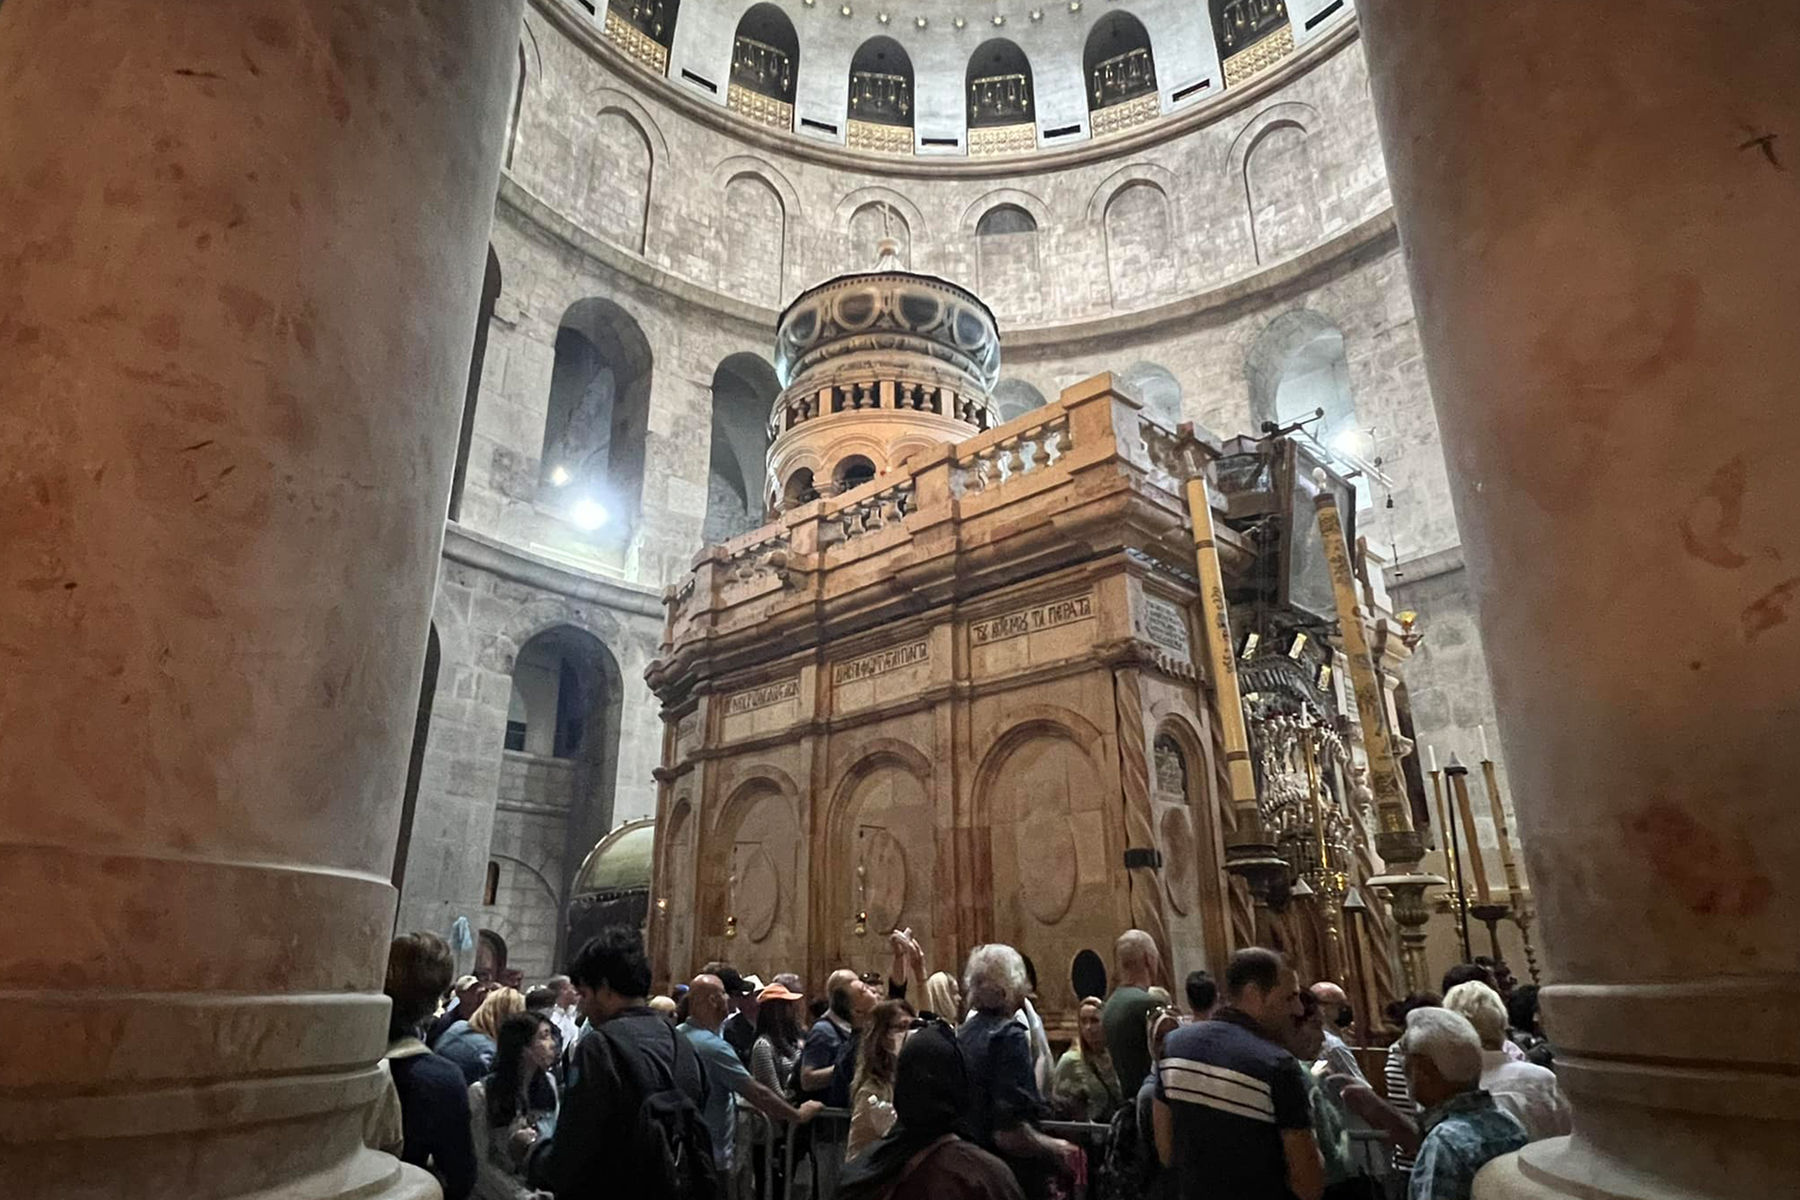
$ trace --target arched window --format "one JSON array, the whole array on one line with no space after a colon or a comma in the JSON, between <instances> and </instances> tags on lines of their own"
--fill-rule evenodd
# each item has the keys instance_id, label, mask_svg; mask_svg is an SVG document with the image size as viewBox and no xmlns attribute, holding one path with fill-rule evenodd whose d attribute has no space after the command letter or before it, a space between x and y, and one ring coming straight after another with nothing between
<instances>
[{"instance_id":1,"label":"arched window","mask_svg":"<svg viewBox=\"0 0 1800 1200\"><path fill-rule=\"evenodd\" d=\"M589 298L570 306L558 331L540 467L539 501L597 540L622 543L636 521L642 492L652 365L651 350L639 326L622 308L607 299Z\"/></svg>"},{"instance_id":2,"label":"arched window","mask_svg":"<svg viewBox=\"0 0 1800 1200\"><path fill-rule=\"evenodd\" d=\"M907 52L893 39L879 35L864 42L852 59L848 88L848 120L847 143L853 148L908 155L913 152L913 68Z\"/></svg>"},{"instance_id":3,"label":"arched window","mask_svg":"<svg viewBox=\"0 0 1800 1200\"><path fill-rule=\"evenodd\" d=\"M1241 83L1291 52L1295 45L1285 0L1211 0L1213 28L1226 87Z\"/></svg>"},{"instance_id":4,"label":"arched window","mask_svg":"<svg viewBox=\"0 0 1800 1200\"><path fill-rule=\"evenodd\" d=\"M1126 128L1154 117L1158 113L1156 73L1149 35L1141 22L1126 11L1113 11L1096 23L1090 32L1084 50L1083 63L1091 130L1095 137Z\"/></svg>"},{"instance_id":5,"label":"arched window","mask_svg":"<svg viewBox=\"0 0 1800 1200\"><path fill-rule=\"evenodd\" d=\"M730 355L719 364L712 381L712 424L708 498L703 537L706 544L718 543L761 525L765 518L763 503L770 411L780 387L772 367L757 355L748 352Z\"/></svg>"},{"instance_id":6,"label":"arched window","mask_svg":"<svg viewBox=\"0 0 1800 1200\"><path fill-rule=\"evenodd\" d=\"M1327 451L1341 459L1371 456L1368 434L1360 425L1350 384L1348 365L1342 332L1326 318L1309 310L1294 310L1274 319L1253 344L1246 362L1253 420L1284 425L1306 419L1323 409L1324 416L1307 426L1308 433Z\"/></svg>"},{"instance_id":7,"label":"arched window","mask_svg":"<svg viewBox=\"0 0 1800 1200\"><path fill-rule=\"evenodd\" d=\"M734 42L728 98L729 107L752 120L772 128L791 130L793 126L793 105L799 57L797 36L791 21L775 4L764 2L752 6L739 21Z\"/></svg>"},{"instance_id":8,"label":"arched window","mask_svg":"<svg viewBox=\"0 0 1800 1200\"><path fill-rule=\"evenodd\" d=\"M799 468L790 474L783 487L780 499L781 506L785 509L808 503L819 498L815 485L813 471L809 468Z\"/></svg>"},{"instance_id":9,"label":"arched window","mask_svg":"<svg viewBox=\"0 0 1800 1200\"><path fill-rule=\"evenodd\" d=\"M1031 68L1025 55L1011 40L993 39L980 45L970 58L966 71L967 123L971 156L1029 151L1036 146L1035 106Z\"/></svg>"},{"instance_id":10,"label":"arched window","mask_svg":"<svg viewBox=\"0 0 1800 1200\"><path fill-rule=\"evenodd\" d=\"M1001 379L993 389L993 400L1001 421L1007 422L1043 406L1046 400L1037 388L1027 382L1016 379Z\"/></svg>"},{"instance_id":11,"label":"arched window","mask_svg":"<svg viewBox=\"0 0 1800 1200\"><path fill-rule=\"evenodd\" d=\"M484 906L491 907L497 904L500 879L500 868L498 862L490 860L486 868L482 902Z\"/></svg>"},{"instance_id":12,"label":"arched window","mask_svg":"<svg viewBox=\"0 0 1800 1200\"><path fill-rule=\"evenodd\" d=\"M607 37L623 48L629 56L640 65L659 75L667 75L669 54L679 9L679 0L608 0L604 29Z\"/></svg>"},{"instance_id":13,"label":"arched window","mask_svg":"<svg viewBox=\"0 0 1800 1200\"><path fill-rule=\"evenodd\" d=\"M1144 411L1165 427L1174 430L1182 421L1182 388L1175 376L1162 366L1147 362L1138 362L1120 374L1121 384L1141 401Z\"/></svg>"},{"instance_id":14,"label":"arched window","mask_svg":"<svg viewBox=\"0 0 1800 1200\"><path fill-rule=\"evenodd\" d=\"M616 660L599 640L584 630L561 624L536 635L519 648L514 664L508 728L519 730L502 756L498 800L488 857L507 861L508 886L496 905L513 941L513 956L527 973L547 973L560 956L571 886L584 856L612 825L623 694L622 678Z\"/></svg>"},{"instance_id":15,"label":"arched window","mask_svg":"<svg viewBox=\"0 0 1800 1200\"><path fill-rule=\"evenodd\" d=\"M461 418L458 444L448 505L448 518L459 521L472 442L477 402L481 386L490 323L502 284L500 264L491 244L488 251L482 292L474 330L470 366Z\"/></svg>"},{"instance_id":16,"label":"arched window","mask_svg":"<svg viewBox=\"0 0 1800 1200\"><path fill-rule=\"evenodd\" d=\"M840 461L835 469L834 480L838 493L847 492L872 480L877 473L876 468L871 460L861 455L851 455Z\"/></svg>"}]
</instances>

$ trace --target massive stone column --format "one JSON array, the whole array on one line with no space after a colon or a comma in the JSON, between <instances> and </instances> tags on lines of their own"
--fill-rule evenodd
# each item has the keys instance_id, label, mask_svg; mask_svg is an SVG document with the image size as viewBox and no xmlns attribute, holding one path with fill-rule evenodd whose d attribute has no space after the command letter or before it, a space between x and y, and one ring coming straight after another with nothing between
<instances>
[{"instance_id":1,"label":"massive stone column","mask_svg":"<svg viewBox=\"0 0 1800 1200\"><path fill-rule=\"evenodd\" d=\"M1484 1178L1486 1196L1748 1197L1792 1194L1800 1175L1800 1044L1793 1011L1800 959L1800 853L1793 796L1800 773L1800 525L1800 9L1791 0L1449 3L1438 0L1365 0L1361 7L1376 103L1468 560L1475 579L1531 876L1538 891L1548 971L1544 1010L1576 1116L1575 1136L1534 1145Z\"/></svg>"},{"instance_id":2,"label":"massive stone column","mask_svg":"<svg viewBox=\"0 0 1800 1200\"><path fill-rule=\"evenodd\" d=\"M0 12L0 734L0 970L7 1029L0 1059L0 1178L21 1198L419 1196L436 1192L423 1174L359 1146L363 1107L377 1094L388 1004L380 993L394 897L388 881L518 31L520 0L202 0L122 7L77 0L7 0Z\"/></svg>"}]
</instances>

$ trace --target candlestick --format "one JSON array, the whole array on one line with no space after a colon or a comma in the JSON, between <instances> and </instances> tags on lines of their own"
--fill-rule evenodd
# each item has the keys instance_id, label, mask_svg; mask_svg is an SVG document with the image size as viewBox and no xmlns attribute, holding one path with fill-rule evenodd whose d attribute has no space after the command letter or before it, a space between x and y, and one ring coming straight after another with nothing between
<instances>
[{"instance_id":1,"label":"candlestick","mask_svg":"<svg viewBox=\"0 0 1800 1200\"><path fill-rule=\"evenodd\" d=\"M1447 771L1464 832L1464 853L1475 879L1477 902L1484 905L1491 903L1492 897L1486 873L1485 863L1472 817L1472 809L1466 784L1467 769L1453 757Z\"/></svg>"},{"instance_id":2,"label":"candlestick","mask_svg":"<svg viewBox=\"0 0 1800 1200\"><path fill-rule=\"evenodd\" d=\"M1447 873L1454 883L1450 901L1452 915L1458 926L1464 961L1470 961L1471 951L1467 923L1467 898L1463 883L1460 856L1457 849L1455 825L1441 784L1441 772L1436 768L1434 750L1431 754L1433 765L1430 776L1438 821L1442 835Z\"/></svg>"},{"instance_id":3,"label":"candlestick","mask_svg":"<svg viewBox=\"0 0 1800 1200\"><path fill-rule=\"evenodd\" d=\"M1510 898L1516 909L1521 905L1523 891L1505 813L1505 806L1498 787L1496 767L1492 760L1483 760L1484 783L1487 791L1499 846L1503 871Z\"/></svg>"}]
</instances>

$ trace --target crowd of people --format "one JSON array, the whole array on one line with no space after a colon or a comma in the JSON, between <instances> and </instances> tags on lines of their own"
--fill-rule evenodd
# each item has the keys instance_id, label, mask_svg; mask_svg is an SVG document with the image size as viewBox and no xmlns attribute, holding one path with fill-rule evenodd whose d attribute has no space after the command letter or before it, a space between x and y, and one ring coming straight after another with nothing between
<instances>
[{"instance_id":1,"label":"crowd of people","mask_svg":"<svg viewBox=\"0 0 1800 1200\"><path fill-rule=\"evenodd\" d=\"M448 1200L567 1200L618 1193L640 1200L807 1196L822 1200L1018 1200L1089 1195L1154 1200L1375 1200L1463 1200L1483 1164L1532 1140L1569 1132L1569 1118L1536 1017L1535 996L1480 961L1451 969L1439 995L1413 995L1387 1014L1404 1031L1388 1050L1381 1089L1370 1085L1358 1054L1339 1033L1355 1024L1349 999L1335 982L1302 983L1279 953L1254 947L1234 954L1221 981L1197 970L1184 981L1184 1007L1157 983L1164 970L1154 939L1135 929L1117 939L1111 993L1079 999L1071 1044L1057 1057L1036 1008L1033 964L1010 945L976 946L958 975L926 972L924 950L908 930L890 934L893 962L886 976L835 970L811 1003L799 976L779 973L766 983L719 961L665 995L653 995L650 967L637 933L613 929L587 942L559 975L527 991L471 976L455 979L448 945L428 932L395 939L389 958L389 1097L370 1114L366 1140L438 1175ZM1392 1144L1391 1164L1353 1152L1355 1130ZM778 1156L769 1129L793 1128L796 1154ZM1105 1130L1081 1146L1055 1129Z\"/></svg>"}]
</instances>

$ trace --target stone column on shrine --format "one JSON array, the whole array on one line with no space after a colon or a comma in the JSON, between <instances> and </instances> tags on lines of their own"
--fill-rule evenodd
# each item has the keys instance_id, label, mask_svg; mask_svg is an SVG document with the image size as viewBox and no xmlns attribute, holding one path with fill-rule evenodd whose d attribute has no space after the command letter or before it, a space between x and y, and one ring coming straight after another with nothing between
<instances>
[{"instance_id":1,"label":"stone column on shrine","mask_svg":"<svg viewBox=\"0 0 1800 1200\"><path fill-rule=\"evenodd\" d=\"M1476 1194L1492 1197L1748 1197L1792 1194L1800 1178L1800 1046L1794 998L1800 982L1800 855L1794 795L1800 772L1800 391L1800 7L1787 0L1648 0L1634 5L1366 0L1360 7L1376 106L1466 553L1476 588L1548 964L1542 1011L1575 1114L1574 1137L1537 1143L1485 1173Z\"/></svg>"},{"instance_id":2,"label":"stone column on shrine","mask_svg":"<svg viewBox=\"0 0 1800 1200\"><path fill-rule=\"evenodd\" d=\"M361 1146L364 1109L379 1094L388 1005L381 992L395 900L390 872L518 36L520 0L425 4L393 0L216 0L140 6L9 0L0 9L0 920L6 1049L0 1056L0 1173L9 1195L62 1200L436 1195L426 1174Z\"/></svg>"}]
</instances>

